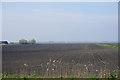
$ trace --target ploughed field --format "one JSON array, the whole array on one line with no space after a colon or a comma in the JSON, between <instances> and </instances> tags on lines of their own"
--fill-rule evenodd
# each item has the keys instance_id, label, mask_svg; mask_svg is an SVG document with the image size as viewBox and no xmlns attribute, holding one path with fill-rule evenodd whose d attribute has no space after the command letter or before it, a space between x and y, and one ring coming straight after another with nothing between
<instances>
[{"instance_id":1,"label":"ploughed field","mask_svg":"<svg viewBox=\"0 0 120 80\"><path fill-rule=\"evenodd\" d=\"M118 49L111 48L107 47L103 47L92 43L87 43L85 44L42 44L24 45L4 45L2 48L3 51L2 56L2 71L3 73L12 74L25 75L23 76L34 75L39 75L43 77L53 77L68 76L85 77L91 75L95 75L99 77L103 76L103 72L105 69L108 73L118 69Z\"/></svg>"}]
</instances>

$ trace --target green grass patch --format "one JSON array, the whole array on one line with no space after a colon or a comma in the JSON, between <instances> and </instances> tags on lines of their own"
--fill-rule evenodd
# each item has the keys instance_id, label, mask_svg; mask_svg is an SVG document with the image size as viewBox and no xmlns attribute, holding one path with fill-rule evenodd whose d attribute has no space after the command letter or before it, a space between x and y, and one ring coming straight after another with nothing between
<instances>
[{"instance_id":1,"label":"green grass patch","mask_svg":"<svg viewBox=\"0 0 120 80\"><path fill-rule=\"evenodd\" d=\"M97 45L107 47L118 49L120 49L120 46L109 45L105 44L95 44Z\"/></svg>"}]
</instances>

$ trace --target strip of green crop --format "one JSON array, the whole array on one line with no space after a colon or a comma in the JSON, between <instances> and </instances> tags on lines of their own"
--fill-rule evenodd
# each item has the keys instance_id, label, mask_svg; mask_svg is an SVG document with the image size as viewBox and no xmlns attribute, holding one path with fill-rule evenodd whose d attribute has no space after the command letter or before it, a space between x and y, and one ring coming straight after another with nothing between
<instances>
[{"instance_id":1,"label":"strip of green crop","mask_svg":"<svg viewBox=\"0 0 120 80\"><path fill-rule=\"evenodd\" d=\"M118 49L120 49L120 46L109 45L105 44L95 44L97 45L107 47Z\"/></svg>"}]
</instances>

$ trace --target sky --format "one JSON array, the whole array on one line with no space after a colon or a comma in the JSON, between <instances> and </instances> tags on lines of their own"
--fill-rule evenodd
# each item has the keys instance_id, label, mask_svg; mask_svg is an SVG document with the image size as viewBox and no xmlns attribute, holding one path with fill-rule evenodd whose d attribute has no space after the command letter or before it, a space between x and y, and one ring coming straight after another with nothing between
<instances>
[{"instance_id":1,"label":"sky","mask_svg":"<svg viewBox=\"0 0 120 80\"><path fill-rule=\"evenodd\" d=\"M22 39L30 40L34 38L38 42L50 42L48 41L63 42L103 42L105 41L110 42L114 42L118 41L118 7L117 2L4 2L2 5L2 39L11 42L15 41L16 42Z\"/></svg>"}]
</instances>

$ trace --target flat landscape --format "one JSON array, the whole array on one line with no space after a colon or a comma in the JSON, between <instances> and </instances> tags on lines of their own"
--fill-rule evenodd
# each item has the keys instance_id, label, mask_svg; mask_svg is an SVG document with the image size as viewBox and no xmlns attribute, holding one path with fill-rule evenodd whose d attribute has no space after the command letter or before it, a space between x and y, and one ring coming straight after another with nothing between
<instances>
[{"instance_id":1,"label":"flat landscape","mask_svg":"<svg viewBox=\"0 0 120 80\"><path fill-rule=\"evenodd\" d=\"M38 75L42 77L58 77L62 76L67 77L73 76L78 77L86 77L92 75L97 75L95 76L100 77L104 74L102 73L105 72L110 73L118 69L118 49L107 47L97 45L94 43L83 43L79 44L39 44L21 45L3 45L2 50L3 50L2 57L2 61L3 73L8 74L15 74L27 76L30 75Z\"/></svg>"}]
</instances>

